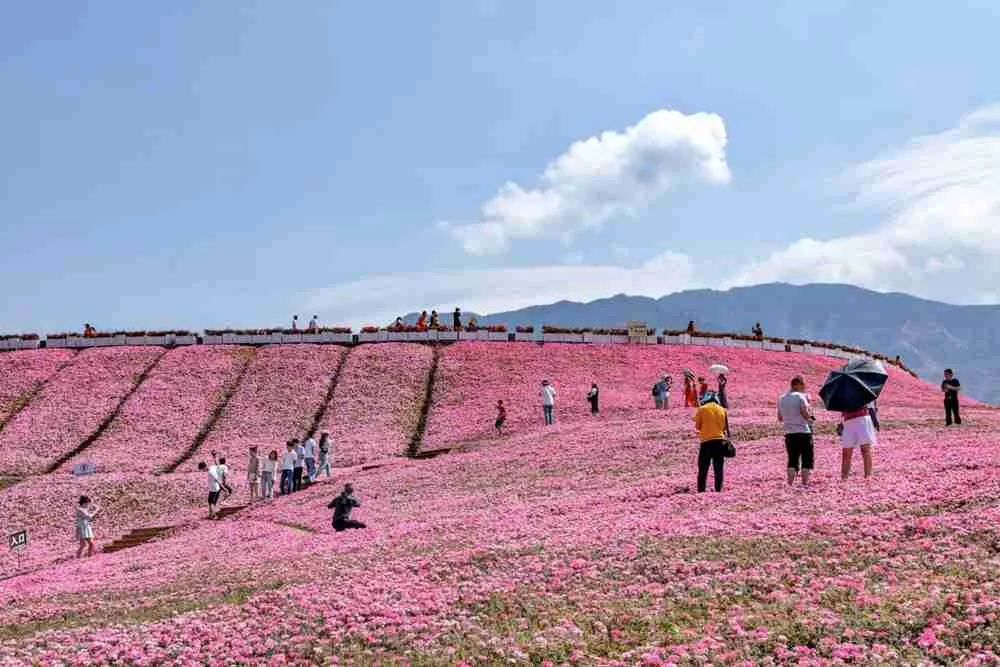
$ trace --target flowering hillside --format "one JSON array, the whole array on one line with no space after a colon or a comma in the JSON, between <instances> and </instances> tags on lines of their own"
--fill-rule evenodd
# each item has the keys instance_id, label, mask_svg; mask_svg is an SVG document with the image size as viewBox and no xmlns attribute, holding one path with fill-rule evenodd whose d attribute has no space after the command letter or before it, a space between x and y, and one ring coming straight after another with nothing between
<instances>
[{"instance_id":1,"label":"flowering hillside","mask_svg":"<svg viewBox=\"0 0 1000 667\"><path fill-rule=\"evenodd\" d=\"M363 346L351 352L338 382L331 408L318 431L329 431L333 445L333 465L342 467L404 454L416 428L433 357L431 347L401 343Z\"/></svg>"},{"instance_id":2,"label":"flowering hillside","mask_svg":"<svg viewBox=\"0 0 1000 667\"><path fill-rule=\"evenodd\" d=\"M75 463L86 461L95 463L100 471L159 471L177 459L193 441L199 430L215 408L225 387L233 381L239 370L239 353L243 348L231 346L190 346L169 351L151 372L146 380L126 402L118 416L95 442L65 464L62 469L70 470Z\"/></svg>"},{"instance_id":3,"label":"flowering hillside","mask_svg":"<svg viewBox=\"0 0 1000 667\"><path fill-rule=\"evenodd\" d=\"M17 354L0 354L0 425L4 424L17 410L21 408L36 389L73 358L74 352L67 350L34 350Z\"/></svg>"},{"instance_id":4,"label":"flowering hillside","mask_svg":"<svg viewBox=\"0 0 1000 667\"><path fill-rule=\"evenodd\" d=\"M378 468L339 468L332 479L287 498L256 504L223 521L201 521L207 480L198 472L151 475L138 471L75 478L64 472L29 477L0 492L0 529L30 528L32 538L22 575L9 555L0 568L0 664L229 664L570 665L933 664L1000 665L1000 411L966 401L961 428L944 428L938 388L894 372L880 405L882 424L873 479L839 480L841 450L832 432L833 417L822 411L813 485L787 487L785 451L773 404L792 374L803 373L813 394L834 361L802 355L712 349L468 343L441 349L425 447L466 443L454 452L425 461L394 456L416 426L433 351L406 344L361 346L347 353L324 425L360 455L344 465L380 458ZM654 410L648 388L662 370L703 372L717 360L731 366L730 401L738 454L726 464L724 493L694 493L698 444L689 409ZM243 413L250 433L315 415L316 383L307 381L264 395L246 384L255 375L280 388L288 374L307 379L337 361L277 347L259 349L207 442L243 443L234 415ZM185 524L167 538L86 560L60 560L72 552L72 505L80 492L95 496L107 511L95 524L99 543L139 526ZM365 530L333 533L327 503L346 480L355 485ZM541 426L534 392L543 376L559 388L560 420L552 427ZM489 433L497 394L510 403L510 433L498 439ZM602 388L603 415L592 419L582 396L594 376ZM147 383L167 368L173 351L151 370ZM273 402L286 395L301 404L294 411ZM68 373L75 364L60 371L38 399ZM121 359L111 357L108 366L118 375ZM229 504L247 500L242 489Z\"/></svg>"},{"instance_id":5,"label":"flowering hillside","mask_svg":"<svg viewBox=\"0 0 1000 667\"><path fill-rule=\"evenodd\" d=\"M188 468L192 470L199 460L208 460L213 450L229 455L231 466L243 472L248 446L257 445L262 455L273 449L281 453L288 438L303 436L325 398L329 384L345 354L344 348L318 345L288 345L262 348L256 355L243 379L212 432L188 463Z\"/></svg>"},{"instance_id":6,"label":"flowering hillside","mask_svg":"<svg viewBox=\"0 0 1000 667\"><path fill-rule=\"evenodd\" d=\"M61 456L69 453L97 430L103 420L113 412L119 403L135 386L142 373L164 353L159 348L119 347L115 348L97 348L83 352L48 383L29 405L10 421L0 435L0 474L12 475L41 472Z\"/></svg>"}]
</instances>

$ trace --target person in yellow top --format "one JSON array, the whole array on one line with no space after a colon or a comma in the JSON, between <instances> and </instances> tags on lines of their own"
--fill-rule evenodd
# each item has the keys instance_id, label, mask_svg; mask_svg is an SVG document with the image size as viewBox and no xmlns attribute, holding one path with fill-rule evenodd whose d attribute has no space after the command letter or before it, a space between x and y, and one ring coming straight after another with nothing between
<instances>
[{"instance_id":1,"label":"person in yellow top","mask_svg":"<svg viewBox=\"0 0 1000 667\"><path fill-rule=\"evenodd\" d=\"M697 484L699 493L706 491L708 471L711 465L714 472L714 490L720 492L723 486L726 441L729 435L728 416L727 412L718 402L718 398L714 392L709 391L702 397L700 406L693 417L700 439L700 446L698 458L698 473Z\"/></svg>"}]
</instances>

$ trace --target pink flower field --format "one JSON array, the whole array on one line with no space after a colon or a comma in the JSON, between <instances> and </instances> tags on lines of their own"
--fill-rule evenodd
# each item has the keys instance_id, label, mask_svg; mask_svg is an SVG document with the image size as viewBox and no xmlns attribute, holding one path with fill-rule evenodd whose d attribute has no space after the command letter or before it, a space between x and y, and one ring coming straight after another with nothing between
<instances>
[{"instance_id":1,"label":"pink flower field","mask_svg":"<svg viewBox=\"0 0 1000 667\"><path fill-rule=\"evenodd\" d=\"M406 444L418 417L433 350L413 345L363 345L348 352L327 417L336 448L349 441L360 455L333 477L291 497L255 504L222 521L202 521L205 481L199 473L111 473L78 479L61 472L27 478L0 492L0 516L7 532L27 526L33 537L21 571L9 556L0 571L0 665L148 664L565 665L1000 665L1000 411L966 400L963 426L944 428L938 388L894 372L880 405L883 427L874 454L874 477L839 480L840 449L826 412L816 438L816 469L811 488L786 486L784 447L773 404L793 373L802 372L814 393L833 360L782 353L683 348L464 343L442 348L424 446L465 444L429 461L400 457L378 443ZM684 366L699 372L717 360L729 364L737 456L726 463L724 493L694 493L698 444L689 409L653 410L648 386L664 368L678 380ZM309 378L337 360L283 347L260 348L212 437L223 443L246 442L226 415L244 414L250 434L302 423L275 400L301 396L298 412L312 418L317 394L283 377ZM141 525L182 525L167 537L126 550L70 561L73 504L80 493L93 494L108 511L94 524L100 544ZM368 529L334 533L326 504L350 480L362 505L354 514ZM560 420L542 427L534 393L542 376L560 389ZM498 439L489 433L497 394L509 401L510 433ZM594 375L602 390L603 415L591 419L582 396ZM286 389L250 393L249 379ZM356 466L377 457L378 467Z\"/></svg>"},{"instance_id":2,"label":"pink flower field","mask_svg":"<svg viewBox=\"0 0 1000 667\"><path fill-rule=\"evenodd\" d=\"M239 387L210 435L188 463L188 468L193 470L198 460L209 460L211 451L215 450L229 455L229 463L234 469L244 471L247 447L257 445L264 456L271 448L283 453L285 441L292 437L301 437L309 427L317 410L324 399L330 381L345 354L344 347L308 345L264 347L257 353Z\"/></svg>"},{"instance_id":3,"label":"pink flower field","mask_svg":"<svg viewBox=\"0 0 1000 667\"><path fill-rule=\"evenodd\" d=\"M342 467L404 454L416 429L433 356L431 348L421 345L401 343L363 346L351 352L338 382L332 406L318 431L329 431L333 447L333 465Z\"/></svg>"},{"instance_id":4,"label":"pink flower field","mask_svg":"<svg viewBox=\"0 0 1000 667\"><path fill-rule=\"evenodd\" d=\"M134 385L142 373L163 354L163 349L138 347L117 347L86 350L50 382L30 404L9 422L0 436L0 475L15 475L40 472L63 455L69 453L95 431Z\"/></svg>"},{"instance_id":5,"label":"pink flower field","mask_svg":"<svg viewBox=\"0 0 1000 667\"><path fill-rule=\"evenodd\" d=\"M73 359L75 352L68 350L34 350L13 354L0 354L0 425L4 424L16 411L22 407L31 393L52 376L63 366Z\"/></svg>"},{"instance_id":6,"label":"pink flower field","mask_svg":"<svg viewBox=\"0 0 1000 667\"><path fill-rule=\"evenodd\" d=\"M65 463L62 469L68 471L79 461L94 462L100 471L156 472L174 462L192 443L199 430L217 405L225 388L234 381L240 369L241 354L247 349L233 346L190 346L169 351L160 361L143 384L130 398L108 429L87 449Z\"/></svg>"}]
</instances>

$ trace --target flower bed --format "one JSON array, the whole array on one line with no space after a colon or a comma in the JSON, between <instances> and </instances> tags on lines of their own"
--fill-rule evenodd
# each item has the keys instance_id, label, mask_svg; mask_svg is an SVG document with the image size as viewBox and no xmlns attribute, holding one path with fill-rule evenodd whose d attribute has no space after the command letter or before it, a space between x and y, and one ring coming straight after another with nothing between
<instances>
[{"instance_id":1,"label":"flower bed","mask_svg":"<svg viewBox=\"0 0 1000 667\"><path fill-rule=\"evenodd\" d=\"M274 449L281 455L288 439L304 435L325 398L331 380L345 354L343 347L311 345L266 347L259 351L222 416L196 454L187 462L186 469L193 470L199 460L210 460L210 452L215 450L228 455L230 467L239 473L237 483L242 483L249 446L257 446L263 455Z\"/></svg>"},{"instance_id":2,"label":"flower bed","mask_svg":"<svg viewBox=\"0 0 1000 667\"><path fill-rule=\"evenodd\" d=\"M68 350L33 350L0 355L0 425L4 424L12 414L21 409L34 391L45 381L54 375L60 368L73 359L74 353Z\"/></svg>"},{"instance_id":3,"label":"flower bed","mask_svg":"<svg viewBox=\"0 0 1000 667\"><path fill-rule=\"evenodd\" d=\"M239 355L246 349L229 346L191 346L168 351L144 382L123 406L121 411L102 436L83 452L65 463L63 471L71 471L75 463L94 462L99 471L150 472L159 471L178 459L192 443L199 430L216 407L224 390L234 379L240 368Z\"/></svg>"},{"instance_id":4,"label":"flower bed","mask_svg":"<svg viewBox=\"0 0 1000 667\"><path fill-rule=\"evenodd\" d=\"M28 406L9 422L0 436L0 474L15 475L42 471L61 456L70 452L95 431L129 391L144 370L163 353L159 348L124 347L87 350L50 381Z\"/></svg>"},{"instance_id":5,"label":"flower bed","mask_svg":"<svg viewBox=\"0 0 1000 667\"><path fill-rule=\"evenodd\" d=\"M334 466L349 466L383 458L404 455L417 425L433 354L430 347L404 343L359 347L351 352L340 377L331 408L319 430L330 432L334 450Z\"/></svg>"}]
</instances>

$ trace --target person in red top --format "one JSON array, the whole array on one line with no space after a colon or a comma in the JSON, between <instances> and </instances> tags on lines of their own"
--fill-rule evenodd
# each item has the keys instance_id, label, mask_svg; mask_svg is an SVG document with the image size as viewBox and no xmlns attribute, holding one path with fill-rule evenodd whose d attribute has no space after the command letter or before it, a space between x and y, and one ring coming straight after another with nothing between
<instances>
[{"instance_id":1,"label":"person in red top","mask_svg":"<svg viewBox=\"0 0 1000 667\"><path fill-rule=\"evenodd\" d=\"M423 310L416 324L417 331L426 331L428 327L427 322L427 312Z\"/></svg>"},{"instance_id":2,"label":"person in red top","mask_svg":"<svg viewBox=\"0 0 1000 667\"><path fill-rule=\"evenodd\" d=\"M698 397L693 375L685 371L684 388L685 407L698 407Z\"/></svg>"},{"instance_id":3,"label":"person in red top","mask_svg":"<svg viewBox=\"0 0 1000 667\"><path fill-rule=\"evenodd\" d=\"M705 397L709 390L707 383L704 377L698 377L698 393L697 397L699 402Z\"/></svg>"},{"instance_id":4,"label":"person in red top","mask_svg":"<svg viewBox=\"0 0 1000 667\"><path fill-rule=\"evenodd\" d=\"M506 410L502 400L498 400L496 407L497 411L497 416L495 422L495 428L498 435L502 435L502 429L505 423L506 417Z\"/></svg>"}]
</instances>

